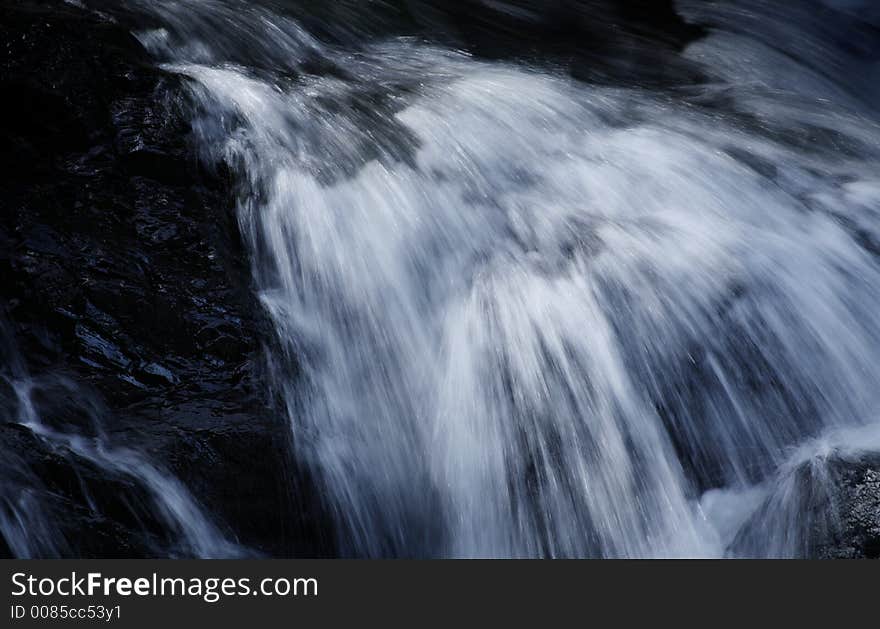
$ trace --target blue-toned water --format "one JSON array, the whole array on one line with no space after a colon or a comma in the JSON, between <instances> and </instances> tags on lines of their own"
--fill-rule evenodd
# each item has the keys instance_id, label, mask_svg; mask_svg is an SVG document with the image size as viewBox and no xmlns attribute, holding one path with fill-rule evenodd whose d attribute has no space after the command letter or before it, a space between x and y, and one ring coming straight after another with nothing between
<instances>
[{"instance_id":1,"label":"blue-toned water","mask_svg":"<svg viewBox=\"0 0 880 629\"><path fill-rule=\"evenodd\" d=\"M684 17L709 29L680 54L703 78L689 85L640 87L578 82L550 65L487 59L415 38L381 37L354 49L328 43L281 9L250 2L153 0L140 4L156 21L135 34L164 69L187 77L195 140L208 163L226 163L236 178L238 223L250 250L257 295L273 322L271 386L281 394L297 457L308 465L333 517L339 552L352 556L525 557L793 556L801 554L809 528L798 515L791 482L800 465L818 467L833 453L880 449L880 158L876 50L846 30L871 24L870 3L837 3L837 23L819 20L815 2L679 2ZM177 501L163 507L186 535L205 540L191 507ZM87 449L82 454L117 469L132 457ZM166 482L141 472L147 486Z\"/></svg>"}]
</instances>

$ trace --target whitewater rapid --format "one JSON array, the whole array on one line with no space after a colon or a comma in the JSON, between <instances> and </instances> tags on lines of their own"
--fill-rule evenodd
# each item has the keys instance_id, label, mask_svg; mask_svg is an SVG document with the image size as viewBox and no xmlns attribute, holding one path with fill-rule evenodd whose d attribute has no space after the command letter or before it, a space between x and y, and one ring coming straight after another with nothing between
<instances>
[{"instance_id":1,"label":"whitewater rapid","mask_svg":"<svg viewBox=\"0 0 880 629\"><path fill-rule=\"evenodd\" d=\"M785 511L794 467L836 452L876 448L880 404L880 270L877 253L880 201L880 135L871 84L844 83L838 73L856 63L811 16L809 2L774 8L758 2L679 3L685 16L712 28L682 54L707 76L699 85L670 89L624 88L580 83L545 67L486 60L412 39L390 38L352 51L323 43L298 23L253 2L149 2L163 26L136 33L165 69L188 77L195 137L208 163L225 163L236 176L238 220L250 251L258 296L274 323L272 386L282 394L298 459L308 464L334 518L340 554L356 556L483 557L797 556L809 531Z\"/></svg>"}]
</instances>

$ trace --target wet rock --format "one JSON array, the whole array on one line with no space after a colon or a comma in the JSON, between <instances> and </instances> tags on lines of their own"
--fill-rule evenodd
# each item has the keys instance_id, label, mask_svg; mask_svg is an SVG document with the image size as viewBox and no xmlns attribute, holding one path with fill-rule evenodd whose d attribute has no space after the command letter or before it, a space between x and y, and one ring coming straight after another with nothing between
<instances>
[{"instance_id":1,"label":"wet rock","mask_svg":"<svg viewBox=\"0 0 880 629\"><path fill-rule=\"evenodd\" d=\"M5 511L5 517L17 520L23 534L17 539L6 540L10 555L27 557L66 556L129 557L154 555L170 543L161 527L152 517L147 497L127 480L108 476L105 471L66 452L53 449L24 427L6 424L0 426L0 440L7 455L0 466L4 481L0 493L0 511ZM20 453L10 457L9 451Z\"/></svg>"},{"instance_id":2,"label":"wet rock","mask_svg":"<svg viewBox=\"0 0 880 629\"><path fill-rule=\"evenodd\" d=\"M769 495L741 529L730 550L734 556L758 556L792 558L880 558L880 455L832 453L807 460L775 481Z\"/></svg>"},{"instance_id":3,"label":"wet rock","mask_svg":"<svg viewBox=\"0 0 880 629\"><path fill-rule=\"evenodd\" d=\"M837 474L837 489L833 503L835 510L835 519L839 524L833 531L833 535L816 540L817 550L816 555L825 558L865 558L880 559L880 457L874 456L859 461L842 464Z\"/></svg>"},{"instance_id":4,"label":"wet rock","mask_svg":"<svg viewBox=\"0 0 880 629\"><path fill-rule=\"evenodd\" d=\"M258 339L268 326L251 292L248 264L239 240L230 193L223 176L203 172L191 147L181 79L161 71L125 26L111 17L60 1L0 2L0 81L9 110L0 123L0 139L5 145L0 186L0 317L8 319L16 349L3 348L0 384L16 370L38 380L47 375L74 383L84 394L101 400L101 408L86 412L74 393L36 395L36 412L50 429L91 438L95 433L94 416L101 416L101 431L114 446L134 449L176 476L207 509L223 533L260 553L320 553L292 514L315 510L291 493L287 423L265 403L257 372L262 359ZM151 516L144 489L130 478L109 474L70 452L51 451L23 426L14 394L0 387L0 457L18 476L0 469L0 499L7 513L26 499L61 528L44 534L58 541L33 550L41 556L159 556L175 553L172 534ZM16 554L15 545L6 540L7 553Z\"/></svg>"}]
</instances>

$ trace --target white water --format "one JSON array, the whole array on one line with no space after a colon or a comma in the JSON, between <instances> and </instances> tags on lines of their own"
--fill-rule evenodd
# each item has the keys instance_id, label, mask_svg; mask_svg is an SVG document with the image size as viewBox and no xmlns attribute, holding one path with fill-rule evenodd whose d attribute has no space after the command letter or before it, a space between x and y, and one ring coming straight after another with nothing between
<instances>
[{"instance_id":1,"label":"white water","mask_svg":"<svg viewBox=\"0 0 880 629\"><path fill-rule=\"evenodd\" d=\"M78 470L82 462L96 466L107 479L123 480L124 502L137 507L138 491L143 492L149 502L148 508L170 537L172 546L155 552L175 556L207 558L227 558L246 555L242 548L227 539L203 512L197 501L178 479L152 462L145 454L127 447L115 445L103 427L104 411L100 403L86 388L60 375L33 377L27 373L9 334L0 319L0 340L4 352L0 385L10 388L14 398L8 410L12 415L4 419L26 429L53 455L69 464L69 473L77 477L66 480L78 482L92 516L99 520L102 514L91 489ZM53 511L46 499L57 498L51 489L45 488L39 476L24 460L7 451L13 459L2 461L3 482L0 486L0 535L16 558L46 558L71 556L75 542L66 538L57 511ZM60 416L43 417L39 409L39 398L57 402L58 408L52 409ZM64 417L76 418L68 423Z\"/></svg>"},{"instance_id":2,"label":"white water","mask_svg":"<svg viewBox=\"0 0 880 629\"><path fill-rule=\"evenodd\" d=\"M277 331L275 386L283 391L298 456L310 465L337 520L340 553L363 556L717 556L734 553L733 539L765 499L780 499L793 460L829 431L858 440L879 418L880 268L869 244L880 235L880 134L869 88L853 90L837 78L850 58L836 52L802 3L775 12L756 2L683 3L684 12L719 29L684 52L710 77L706 85L679 93L579 84L545 70L484 61L410 40L388 40L354 54L322 45L294 22L249 4L204 0L198 3L154 2L152 8L168 26L138 36L171 70L192 78L196 134L209 159L228 163L240 179L239 220L253 257L255 281ZM747 554L796 555L803 532L769 519ZM344 69L344 75L303 71L316 57Z\"/></svg>"}]
</instances>

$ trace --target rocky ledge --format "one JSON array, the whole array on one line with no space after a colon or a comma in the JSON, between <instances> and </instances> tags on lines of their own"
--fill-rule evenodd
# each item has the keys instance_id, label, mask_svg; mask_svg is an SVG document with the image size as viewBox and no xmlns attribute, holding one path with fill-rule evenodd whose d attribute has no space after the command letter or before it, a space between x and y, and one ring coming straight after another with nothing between
<instances>
[{"instance_id":1,"label":"rocky ledge","mask_svg":"<svg viewBox=\"0 0 880 629\"><path fill-rule=\"evenodd\" d=\"M202 172L189 145L178 77L157 70L133 35L109 16L84 10L74 2L0 1L0 80L7 108L0 125L3 146L0 191L0 318L7 319L0 372L12 379L11 364L21 356L28 378L67 378L80 386L76 394L44 394L36 410L45 422L78 434L97 412L113 446L136 448L146 459L180 479L229 537L257 553L278 555L323 553L312 499L296 490L302 476L289 459L287 423L269 408L260 383L260 336L267 328L250 290L248 266L240 244L231 199L223 177ZM115 478L74 454L52 448L20 424L20 411L7 386L0 394L0 469L0 518L20 518L29 500L43 504L63 541L53 552L82 556L152 556L169 552L163 532L148 520L141 491L122 474ZM101 408L85 414L83 398L93 397Z\"/></svg>"}]
</instances>

